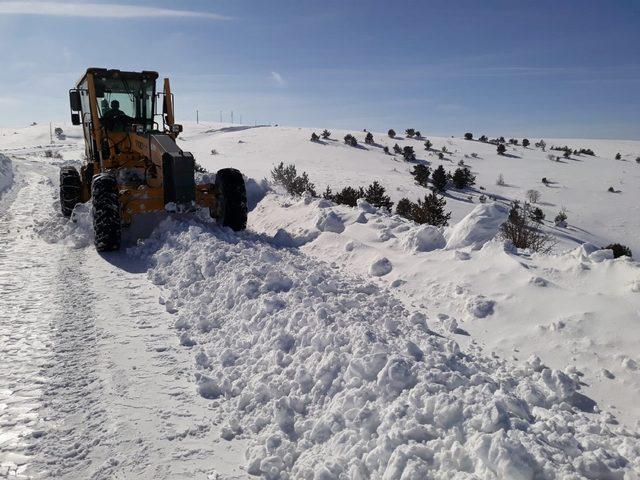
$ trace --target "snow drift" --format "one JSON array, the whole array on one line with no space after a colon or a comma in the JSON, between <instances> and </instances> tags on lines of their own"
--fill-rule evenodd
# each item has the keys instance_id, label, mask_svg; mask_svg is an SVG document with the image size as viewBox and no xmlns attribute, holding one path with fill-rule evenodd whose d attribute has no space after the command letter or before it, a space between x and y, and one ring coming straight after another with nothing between
<instances>
[{"instance_id":1,"label":"snow drift","mask_svg":"<svg viewBox=\"0 0 640 480\"><path fill-rule=\"evenodd\" d=\"M509 212L505 206L495 203L490 204L481 204L476 207L450 230L446 247L448 249L455 249L467 247L472 247L472 249L479 249L488 241L494 238L501 226L506 220Z\"/></svg>"},{"instance_id":2,"label":"snow drift","mask_svg":"<svg viewBox=\"0 0 640 480\"><path fill-rule=\"evenodd\" d=\"M487 479L626 478L640 468L640 436L618 426L579 391L579 379L574 373L548 369L536 358L517 367L495 357L485 357L472 346L463 354L455 341L434 335L427 327L426 316L420 311L411 311L387 291L358 278L344 276L293 249L277 248L247 232L241 235L184 221L167 220L150 240L129 253L151 257L150 280L166 289L166 308L174 313L182 344L193 348L199 394L213 402L214 420L223 424L223 438L247 437L252 441L247 453L247 472L269 479L338 479L483 478Z\"/></svg>"},{"instance_id":3,"label":"snow drift","mask_svg":"<svg viewBox=\"0 0 640 480\"><path fill-rule=\"evenodd\" d=\"M3 154L0 153L0 195L9 188L12 183L13 179L13 172L11 159Z\"/></svg>"}]
</instances>

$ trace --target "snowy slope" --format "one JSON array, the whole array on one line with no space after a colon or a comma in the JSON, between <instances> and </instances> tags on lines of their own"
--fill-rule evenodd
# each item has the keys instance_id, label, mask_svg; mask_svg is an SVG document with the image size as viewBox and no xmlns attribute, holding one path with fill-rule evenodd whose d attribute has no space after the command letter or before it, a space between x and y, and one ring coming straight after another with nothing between
<instances>
[{"instance_id":1,"label":"snowy slope","mask_svg":"<svg viewBox=\"0 0 640 480\"><path fill-rule=\"evenodd\" d=\"M216 227L205 215L168 218L145 241L113 256L99 256L92 250L89 208L79 206L75 225L56 214L56 168L62 161L43 157L49 127L37 126L0 136L0 150L11 157L19 178L6 199L0 241L15 253L0 258L2 272L23 271L28 252L39 252L42 259L29 267L45 281L56 271L57 283L31 282L25 276L5 276L16 294L0 293L0 301L13 306L3 325L21 324L11 337L0 331L8 364L23 363L0 388L0 402L8 405L0 425L0 467L40 475L47 464L56 478L245 478L248 474L277 479L552 478L637 479L640 471L639 355L640 267L628 259L608 260L582 241L620 241L634 247L638 226L630 216L638 204L636 163L600 158L550 163L541 152L520 150L521 159L496 157L486 145L458 139L431 139L458 151L446 166L454 168L460 158L472 166L487 194L515 198L534 186L550 204L566 200L570 225L555 256L541 256L515 251L491 238L505 213L504 202L481 205L452 192L452 227L444 231L418 226L362 203L354 209L315 199L294 199L281 194L260 192L259 182L278 161L293 162L319 186L365 185L378 178L395 197L424 195L408 174L409 165L377 150L352 149L339 142L316 145L308 141L311 130L275 127L245 128L201 125L186 132L182 145L210 170L234 165L248 174L256 205L250 215L250 230L239 235ZM69 331L86 324L82 337L60 344L58 356L47 356L47 329L33 343L39 348L35 363L25 362L30 343L12 350L5 348L39 325L61 322L57 306L48 317L44 304L65 306L64 298L77 302L94 297L95 309L66 317ZM558 144L592 148L603 155L621 150L629 159L640 153L637 142L558 140ZM53 145L68 162L81 158L77 130L64 127L73 134ZM618 174L620 194L597 195L602 175L601 164ZM52 383L47 392L63 395L56 402L41 401L37 372ZM65 400L90 414L85 422L64 411ZM96 335L95 351L68 358L85 343ZM420 159L441 163L412 139L399 144L414 142ZM563 188L544 190L537 176L559 181ZM77 374L66 376L60 363L74 358ZM23 315L31 295L46 299ZM495 187L498 172L517 187ZM79 298L63 294L73 284L83 292ZM594 211L609 215L606 225L598 225ZM543 207L552 218L558 204ZM24 393L12 404L17 385ZM464 158L474 150L481 159ZM28 421L15 423L22 411Z\"/></svg>"}]
</instances>

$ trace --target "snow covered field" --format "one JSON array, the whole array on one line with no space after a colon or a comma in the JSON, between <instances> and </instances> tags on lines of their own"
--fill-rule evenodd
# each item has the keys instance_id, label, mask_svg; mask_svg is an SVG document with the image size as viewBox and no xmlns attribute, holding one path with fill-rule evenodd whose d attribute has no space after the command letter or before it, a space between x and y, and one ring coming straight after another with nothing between
<instances>
[{"instance_id":1,"label":"snow covered field","mask_svg":"<svg viewBox=\"0 0 640 480\"><path fill-rule=\"evenodd\" d=\"M395 201L406 195L414 200L426 192L409 176L410 165L375 146L357 150L340 142L346 132L332 132L337 142L309 143L310 129L187 124L182 146L210 171L233 165L248 175L253 208L247 232L233 235L201 216L166 218L146 240L119 253L100 256L93 251L88 208L78 207L76 224L65 220L56 211L57 165L80 159L81 138L67 126L67 137L48 147L48 126L0 131L0 152L12 159L13 185L0 196L0 351L0 476L47 478L244 478L257 474L269 479L576 478L640 479L640 351L640 266L627 258L608 260L595 248L618 240L640 254L640 167L640 142L545 139L548 144L593 149L598 156L551 162L539 150L516 147L500 158L492 146L456 138L427 138L453 152L442 162L415 140L393 140L374 134L380 145L414 144L419 159L454 170L463 158L486 190L447 196L452 226L441 232L380 212L365 203L353 209L317 199L296 199L268 190L261 181L280 160L307 171L318 189L382 182ZM550 219L564 206L570 219L568 229L546 226L560 241L552 257L514 251L492 238L509 199L522 199L530 187L542 192L541 206ZM497 197L498 203L478 204L480 192ZM63 160L43 157L45 147L61 152ZM501 172L508 186L494 185ZM542 186L542 176L557 183Z\"/></svg>"}]
</instances>

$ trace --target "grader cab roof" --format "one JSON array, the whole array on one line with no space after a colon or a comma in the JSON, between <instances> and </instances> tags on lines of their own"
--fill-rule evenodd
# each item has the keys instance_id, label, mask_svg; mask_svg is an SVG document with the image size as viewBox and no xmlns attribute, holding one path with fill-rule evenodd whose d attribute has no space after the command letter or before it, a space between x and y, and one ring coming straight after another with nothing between
<instances>
[{"instance_id":1,"label":"grader cab roof","mask_svg":"<svg viewBox=\"0 0 640 480\"><path fill-rule=\"evenodd\" d=\"M143 71L139 72L123 71L115 69L110 69L94 67L91 67L84 73L77 83L78 87L89 74L106 78L116 78L135 79L144 78L151 79L155 81L159 76L157 72L153 71Z\"/></svg>"}]
</instances>

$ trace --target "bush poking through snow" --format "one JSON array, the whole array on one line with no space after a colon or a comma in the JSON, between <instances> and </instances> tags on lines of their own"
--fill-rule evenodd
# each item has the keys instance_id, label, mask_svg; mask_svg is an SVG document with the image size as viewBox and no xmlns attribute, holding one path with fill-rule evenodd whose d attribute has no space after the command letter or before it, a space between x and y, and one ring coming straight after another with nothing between
<instances>
[{"instance_id":1,"label":"bush poking through snow","mask_svg":"<svg viewBox=\"0 0 640 480\"><path fill-rule=\"evenodd\" d=\"M541 231L531 217L530 204L525 204L522 208L516 200L511 207L507 221L502 225L500 234L503 239L509 241L516 247L520 249L529 249L536 252L548 253L554 245L552 237Z\"/></svg>"},{"instance_id":2,"label":"bush poking through snow","mask_svg":"<svg viewBox=\"0 0 640 480\"><path fill-rule=\"evenodd\" d=\"M496 181L496 185L501 186L505 186L506 184L504 179L503 174L500 173Z\"/></svg>"},{"instance_id":3,"label":"bush poking through snow","mask_svg":"<svg viewBox=\"0 0 640 480\"><path fill-rule=\"evenodd\" d=\"M405 132L406 136L410 138L414 137L415 133L415 129L411 128L409 128L405 130Z\"/></svg>"},{"instance_id":4,"label":"bush poking through snow","mask_svg":"<svg viewBox=\"0 0 640 480\"><path fill-rule=\"evenodd\" d=\"M499 143L497 147L497 152L499 155L503 155L506 151L506 147L504 144L500 143Z\"/></svg>"},{"instance_id":5,"label":"bush poking through snow","mask_svg":"<svg viewBox=\"0 0 640 480\"><path fill-rule=\"evenodd\" d=\"M207 169L197 162L195 162L194 165L194 171L198 173L208 173Z\"/></svg>"},{"instance_id":6,"label":"bush poking through snow","mask_svg":"<svg viewBox=\"0 0 640 480\"><path fill-rule=\"evenodd\" d=\"M416 158L414 150L412 146L405 146L402 152L403 156L406 161L415 161Z\"/></svg>"},{"instance_id":7,"label":"bush poking through snow","mask_svg":"<svg viewBox=\"0 0 640 480\"><path fill-rule=\"evenodd\" d=\"M331 135L331 132L326 129L324 131L323 129L322 135L321 133L322 138L326 140L327 138L328 140Z\"/></svg>"},{"instance_id":8,"label":"bush poking through snow","mask_svg":"<svg viewBox=\"0 0 640 480\"><path fill-rule=\"evenodd\" d=\"M526 138L522 140L522 146L526 148L527 147L530 145L530 141Z\"/></svg>"},{"instance_id":9,"label":"bush poking through snow","mask_svg":"<svg viewBox=\"0 0 640 480\"><path fill-rule=\"evenodd\" d=\"M311 135L310 141L315 142L319 141L320 138L314 131Z\"/></svg>"},{"instance_id":10,"label":"bush poking through snow","mask_svg":"<svg viewBox=\"0 0 640 480\"><path fill-rule=\"evenodd\" d=\"M375 180L371 185L368 186L364 193L364 199L370 204L376 207L381 208L385 208L391 211L393 204L390 200L389 196L385 195L386 189Z\"/></svg>"},{"instance_id":11,"label":"bush poking through snow","mask_svg":"<svg viewBox=\"0 0 640 480\"><path fill-rule=\"evenodd\" d=\"M488 142L488 137L485 135L481 135L483 136L479 137L479 141L484 143Z\"/></svg>"},{"instance_id":12,"label":"bush poking through snow","mask_svg":"<svg viewBox=\"0 0 640 480\"><path fill-rule=\"evenodd\" d=\"M403 153L403 151L400 146L396 143L393 147L394 153L399 154Z\"/></svg>"},{"instance_id":13,"label":"bush poking through snow","mask_svg":"<svg viewBox=\"0 0 640 480\"><path fill-rule=\"evenodd\" d=\"M371 132L368 132L366 136L365 137L365 143L369 145L372 145L374 142L374 138Z\"/></svg>"},{"instance_id":14,"label":"bush poking through snow","mask_svg":"<svg viewBox=\"0 0 640 480\"><path fill-rule=\"evenodd\" d=\"M306 172L304 172L298 177L295 165L291 164L285 166L282 162L270 172L274 182L284 187L288 194L295 196L300 196L304 194L309 194L312 196L316 196L315 188L314 184L310 181Z\"/></svg>"},{"instance_id":15,"label":"bush poking through snow","mask_svg":"<svg viewBox=\"0 0 640 480\"><path fill-rule=\"evenodd\" d=\"M622 158L621 154L618 152L615 156L615 160L621 160Z\"/></svg>"},{"instance_id":16,"label":"bush poking through snow","mask_svg":"<svg viewBox=\"0 0 640 480\"><path fill-rule=\"evenodd\" d=\"M390 130L389 128L388 133L389 138L395 138L396 134L395 130L391 129Z\"/></svg>"},{"instance_id":17,"label":"bush poking through snow","mask_svg":"<svg viewBox=\"0 0 640 480\"><path fill-rule=\"evenodd\" d=\"M442 227L448 225L448 221L451 216L451 212L445 213L444 208L446 204L444 197L440 196L433 192L424 197L424 201L419 199L417 203L412 206L411 215L411 219L418 224L427 224Z\"/></svg>"},{"instance_id":18,"label":"bush poking through snow","mask_svg":"<svg viewBox=\"0 0 640 480\"><path fill-rule=\"evenodd\" d=\"M426 140L424 143L426 151L431 149L433 145L431 141L430 140Z\"/></svg>"},{"instance_id":19,"label":"bush poking through snow","mask_svg":"<svg viewBox=\"0 0 640 480\"><path fill-rule=\"evenodd\" d=\"M554 219L554 222L557 227L565 228L567 225L567 216L565 210L563 209L558 213Z\"/></svg>"},{"instance_id":20,"label":"bush poking through snow","mask_svg":"<svg viewBox=\"0 0 640 480\"><path fill-rule=\"evenodd\" d=\"M211 151L211 155L218 155L219 152L215 149L212 149Z\"/></svg>"},{"instance_id":21,"label":"bush poking through snow","mask_svg":"<svg viewBox=\"0 0 640 480\"><path fill-rule=\"evenodd\" d=\"M355 147L358 145L357 139L352 135L351 134L347 134L344 138L344 143L350 146Z\"/></svg>"},{"instance_id":22,"label":"bush poking through snow","mask_svg":"<svg viewBox=\"0 0 640 480\"><path fill-rule=\"evenodd\" d=\"M544 220L545 216L544 212L538 207L537 207L530 211L532 220L536 222L536 223L540 223Z\"/></svg>"},{"instance_id":23,"label":"bush poking through snow","mask_svg":"<svg viewBox=\"0 0 640 480\"><path fill-rule=\"evenodd\" d=\"M432 182L435 189L440 192L444 192L446 190L448 181L448 177L442 165L441 165L432 173Z\"/></svg>"},{"instance_id":24,"label":"bush poking through snow","mask_svg":"<svg viewBox=\"0 0 640 480\"><path fill-rule=\"evenodd\" d=\"M527 200L531 203L537 203L541 200L541 196L540 192L534 189L530 189L526 191L526 196Z\"/></svg>"},{"instance_id":25,"label":"bush poking through snow","mask_svg":"<svg viewBox=\"0 0 640 480\"><path fill-rule=\"evenodd\" d=\"M623 256L627 256L632 258L632 253L629 247L618 243L613 243L615 244L610 244L603 249L608 249L613 251L614 258L618 258Z\"/></svg>"},{"instance_id":26,"label":"bush poking through snow","mask_svg":"<svg viewBox=\"0 0 640 480\"><path fill-rule=\"evenodd\" d=\"M390 154L390 151L388 146L384 146L383 148L383 152L388 155Z\"/></svg>"},{"instance_id":27,"label":"bush poking through snow","mask_svg":"<svg viewBox=\"0 0 640 480\"><path fill-rule=\"evenodd\" d=\"M473 134L470 132L468 132L464 134L464 138L467 140L472 140L473 138Z\"/></svg>"},{"instance_id":28,"label":"bush poking through snow","mask_svg":"<svg viewBox=\"0 0 640 480\"><path fill-rule=\"evenodd\" d=\"M415 165L411 174L414 178L417 183L423 187L427 187L430 173L430 169L426 165L420 164Z\"/></svg>"}]
</instances>

